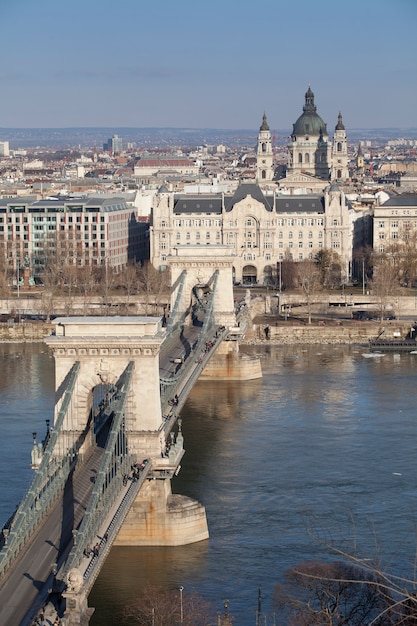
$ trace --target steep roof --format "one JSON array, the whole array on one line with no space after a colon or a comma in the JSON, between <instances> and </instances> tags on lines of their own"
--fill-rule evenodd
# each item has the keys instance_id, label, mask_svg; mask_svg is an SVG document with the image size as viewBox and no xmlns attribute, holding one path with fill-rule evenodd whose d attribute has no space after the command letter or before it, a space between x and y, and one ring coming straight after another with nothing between
<instances>
[{"instance_id":1,"label":"steep roof","mask_svg":"<svg viewBox=\"0 0 417 626\"><path fill-rule=\"evenodd\" d=\"M276 199L276 213L287 213L289 212L300 213L312 212L311 213L324 212L324 197L321 195L295 195L293 196L278 196Z\"/></svg>"},{"instance_id":2,"label":"steep roof","mask_svg":"<svg viewBox=\"0 0 417 626\"><path fill-rule=\"evenodd\" d=\"M383 204L384 207L390 206L395 207L407 207L411 206L416 207L417 205L417 193L411 193L409 194L403 194L396 196L392 197Z\"/></svg>"},{"instance_id":3,"label":"steep roof","mask_svg":"<svg viewBox=\"0 0 417 626\"><path fill-rule=\"evenodd\" d=\"M241 201L250 196L255 200L263 204L268 211L272 211L272 207L267 200L264 195L261 189L258 184L252 183L241 183L238 187L232 197L228 197L227 200L225 199L225 211L231 211L236 204Z\"/></svg>"},{"instance_id":4,"label":"steep roof","mask_svg":"<svg viewBox=\"0 0 417 626\"><path fill-rule=\"evenodd\" d=\"M174 214L199 214L212 213L221 214L222 210L222 194L198 195L184 195L186 194L174 197Z\"/></svg>"}]
</instances>

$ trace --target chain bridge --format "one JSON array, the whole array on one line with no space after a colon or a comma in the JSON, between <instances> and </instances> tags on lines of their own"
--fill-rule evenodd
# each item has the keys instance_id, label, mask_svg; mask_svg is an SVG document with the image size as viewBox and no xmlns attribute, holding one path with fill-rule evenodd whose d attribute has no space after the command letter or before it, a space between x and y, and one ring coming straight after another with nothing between
<instances>
[{"instance_id":1,"label":"chain bridge","mask_svg":"<svg viewBox=\"0 0 417 626\"><path fill-rule=\"evenodd\" d=\"M13 626L39 623L43 613L69 626L87 624L93 609L88 607L88 595L112 545L183 545L209 538L205 510L198 502L171 492L171 479L179 470L184 451L180 410L197 379L210 369L210 362L218 359L210 375L241 380L261 376L259 361L239 359L236 340L245 333L246 306L235 307L232 286L232 260L227 248L219 246L215 256L197 247L178 247L170 260L172 283L170 312L162 319L153 317L85 317L55 319L55 333L44 339L54 355L56 398L53 426L48 418L45 438L38 444L35 432L32 452L33 480L25 496L3 529L0 538L0 624Z\"/></svg>"}]
</instances>

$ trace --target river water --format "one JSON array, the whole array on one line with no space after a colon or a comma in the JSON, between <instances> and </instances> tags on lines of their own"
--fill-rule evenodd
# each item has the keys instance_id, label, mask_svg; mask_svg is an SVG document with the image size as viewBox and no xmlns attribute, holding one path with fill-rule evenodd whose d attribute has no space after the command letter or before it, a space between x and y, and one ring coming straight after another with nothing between
<instances>
[{"instance_id":1,"label":"river water","mask_svg":"<svg viewBox=\"0 0 417 626\"><path fill-rule=\"evenodd\" d=\"M368 559L379 555L394 573L412 574L416 549L417 494L415 390L417 355L409 354L370 357L363 348L342 346L265 346L247 348L262 359L263 379L247 383L197 383L182 412L186 452L180 473L173 483L173 491L193 497L205 505L211 539L193 545L174 548L113 548L90 596L90 605L96 607L91 626L111 626L119 624L123 605L130 602L146 583L197 591L222 611L224 598L229 600L229 611L238 626L255 626L258 588L262 587L262 624L274 624L271 601L274 585L289 567L311 558L330 558L319 538ZM45 419L53 414L53 361L43 344L6 344L0 346L1 378L0 462L1 480L0 521L4 522L23 494L32 474L29 468L32 431L44 434Z\"/></svg>"}]
</instances>

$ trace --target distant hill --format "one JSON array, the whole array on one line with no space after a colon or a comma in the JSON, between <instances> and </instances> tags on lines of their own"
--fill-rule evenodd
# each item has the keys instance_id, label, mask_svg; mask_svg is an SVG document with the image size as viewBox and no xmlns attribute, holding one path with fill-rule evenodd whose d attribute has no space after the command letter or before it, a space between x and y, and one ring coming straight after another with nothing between
<instances>
[{"instance_id":1,"label":"distant hill","mask_svg":"<svg viewBox=\"0 0 417 626\"><path fill-rule=\"evenodd\" d=\"M116 134L122 139L124 147L129 142L138 148L169 148L175 146L187 147L191 148L202 145L213 145L224 144L230 146L242 147L255 146L259 129L240 129L236 130L222 129L164 128L131 128L125 127L117 128L81 127L79 128L0 128L0 141L9 141L10 149L27 148L92 148L95 144L99 150L109 138ZM350 144L359 142L359 140L369 140L382 143L388 140L403 137L411 139L417 139L417 128L353 129L347 128L348 140ZM291 129L275 129L278 145L287 144ZM333 132L330 128L330 138Z\"/></svg>"}]
</instances>

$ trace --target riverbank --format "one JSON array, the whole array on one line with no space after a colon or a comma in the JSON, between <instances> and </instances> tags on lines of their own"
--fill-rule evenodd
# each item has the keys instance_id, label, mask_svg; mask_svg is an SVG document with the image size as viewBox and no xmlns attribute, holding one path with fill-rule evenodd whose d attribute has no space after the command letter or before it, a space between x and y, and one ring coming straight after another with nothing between
<instances>
[{"instance_id":1,"label":"riverbank","mask_svg":"<svg viewBox=\"0 0 417 626\"><path fill-rule=\"evenodd\" d=\"M367 322L330 320L325 323L316 321L309 325L302 320L276 321L271 322L267 317L255 319L252 327L241 341L241 345L265 344L269 343L280 344L326 344L367 345L370 340L375 340L379 335L385 339L390 339L398 335L405 338L409 332L411 325L410 321L390 320L383 323L366 321ZM5 343L42 341L54 331L54 325L50 323L34 322L25 322L12 325L0 324L0 342Z\"/></svg>"},{"instance_id":2,"label":"riverbank","mask_svg":"<svg viewBox=\"0 0 417 626\"><path fill-rule=\"evenodd\" d=\"M241 345L265 344L269 343L278 344L334 344L357 345L367 345L370 340L374 340L380 336L387 340L399 335L405 339L411 328L410 321L390 320L383 323L377 322L338 321L332 320L325 323L321 322L314 322L310 325L298 320L268 323L268 317L261 320L256 319L251 331L247 333L242 341Z\"/></svg>"}]
</instances>

